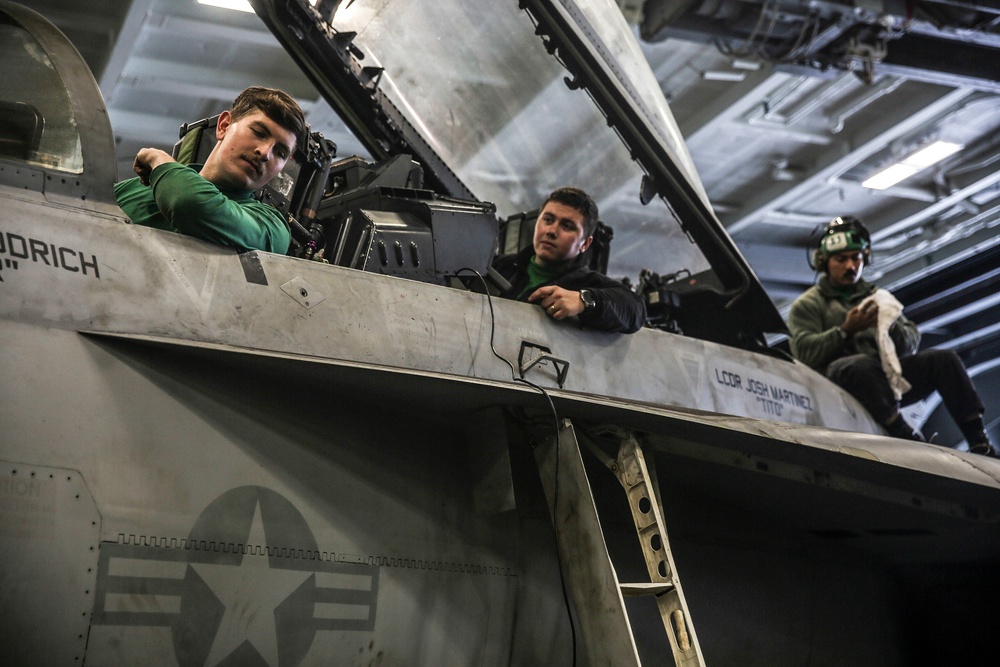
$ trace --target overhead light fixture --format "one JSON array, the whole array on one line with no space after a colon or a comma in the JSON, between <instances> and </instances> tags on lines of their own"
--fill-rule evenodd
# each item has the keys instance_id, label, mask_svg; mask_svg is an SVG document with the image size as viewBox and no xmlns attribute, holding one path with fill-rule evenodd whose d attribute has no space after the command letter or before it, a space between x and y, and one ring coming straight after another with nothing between
<instances>
[{"instance_id":1,"label":"overhead light fixture","mask_svg":"<svg viewBox=\"0 0 1000 667\"><path fill-rule=\"evenodd\" d=\"M742 71L708 70L700 71L700 75L703 80L714 81L741 82L746 78L746 73Z\"/></svg>"},{"instance_id":2,"label":"overhead light fixture","mask_svg":"<svg viewBox=\"0 0 1000 667\"><path fill-rule=\"evenodd\" d=\"M198 0L199 4L223 8L233 10L251 13L254 13L254 9L250 5L248 0Z\"/></svg>"},{"instance_id":3,"label":"overhead light fixture","mask_svg":"<svg viewBox=\"0 0 1000 667\"><path fill-rule=\"evenodd\" d=\"M730 60L730 65L735 69L753 71L761 70L761 62L756 60L734 58Z\"/></svg>"},{"instance_id":4,"label":"overhead light fixture","mask_svg":"<svg viewBox=\"0 0 1000 667\"><path fill-rule=\"evenodd\" d=\"M936 141L900 161L889 166L863 182L861 186L875 190L884 190L906 179L960 151L964 146L960 144L942 141Z\"/></svg>"}]
</instances>

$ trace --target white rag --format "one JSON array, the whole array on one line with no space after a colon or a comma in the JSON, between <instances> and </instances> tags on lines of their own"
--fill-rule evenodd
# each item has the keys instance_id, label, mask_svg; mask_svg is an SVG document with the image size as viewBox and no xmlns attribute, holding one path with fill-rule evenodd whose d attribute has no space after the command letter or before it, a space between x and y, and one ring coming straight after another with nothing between
<instances>
[{"instance_id":1,"label":"white rag","mask_svg":"<svg viewBox=\"0 0 1000 667\"><path fill-rule=\"evenodd\" d=\"M903 306L889 291L879 288L873 294L862 301L860 305L863 309L868 303L874 302L879 308L876 326L876 340L883 369L897 401L911 388L911 384L902 376L901 367L894 343L889 334L890 327L902 312Z\"/></svg>"}]
</instances>

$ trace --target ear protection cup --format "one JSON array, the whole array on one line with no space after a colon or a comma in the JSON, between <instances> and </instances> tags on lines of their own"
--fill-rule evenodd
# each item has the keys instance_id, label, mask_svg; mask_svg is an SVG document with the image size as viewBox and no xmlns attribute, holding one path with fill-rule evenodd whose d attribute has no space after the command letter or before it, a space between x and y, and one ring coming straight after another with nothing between
<instances>
[{"instance_id":1,"label":"ear protection cup","mask_svg":"<svg viewBox=\"0 0 1000 667\"><path fill-rule=\"evenodd\" d=\"M823 253L818 248L809 253L809 268L814 271L818 271L822 273L826 273L826 262L823 258Z\"/></svg>"},{"instance_id":2,"label":"ear protection cup","mask_svg":"<svg viewBox=\"0 0 1000 667\"><path fill-rule=\"evenodd\" d=\"M826 273L826 262L821 251L818 249L814 249L811 253L809 260L810 268L819 272Z\"/></svg>"}]
</instances>

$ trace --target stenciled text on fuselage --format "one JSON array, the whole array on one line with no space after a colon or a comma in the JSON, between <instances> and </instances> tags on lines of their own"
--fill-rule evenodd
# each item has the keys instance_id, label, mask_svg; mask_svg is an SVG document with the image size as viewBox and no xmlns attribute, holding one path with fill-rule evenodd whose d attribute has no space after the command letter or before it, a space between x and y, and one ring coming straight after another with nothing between
<instances>
[{"instance_id":1,"label":"stenciled text on fuselage","mask_svg":"<svg viewBox=\"0 0 1000 667\"><path fill-rule=\"evenodd\" d=\"M75 249L9 232L0 231L0 268L18 269L18 260L28 261L71 272L100 279L99 263L95 254L88 255Z\"/></svg>"},{"instance_id":2,"label":"stenciled text on fuselage","mask_svg":"<svg viewBox=\"0 0 1000 667\"><path fill-rule=\"evenodd\" d=\"M791 390L763 380L729 370L714 368L716 383L723 386L748 393L767 414L781 417L785 406L790 406L808 412L813 412L812 397L807 394Z\"/></svg>"}]
</instances>

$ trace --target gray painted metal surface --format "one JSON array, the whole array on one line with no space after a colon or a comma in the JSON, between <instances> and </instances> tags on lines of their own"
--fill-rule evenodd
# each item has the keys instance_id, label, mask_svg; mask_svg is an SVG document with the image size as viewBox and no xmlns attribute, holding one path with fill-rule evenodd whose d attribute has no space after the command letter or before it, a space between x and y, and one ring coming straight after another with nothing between
<instances>
[{"instance_id":1,"label":"gray painted metal surface","mask_svg":"<svg viewBox=\"0 0 1000 667\"><path fill-rule=\"evenodd\" d=\"M570 364L566 391L854 431L877 432L877 427L855 400L803 365L651 329L629 336L586 332L573 323L552 323L536 306L493 299L493 319L485 296L428 284L382 276L265 253L252 253L268 284L249 281L237 252L177 235L128 224L110 211L104 220L16 191L7 198L3 235L6 252L19 268L7 271L7 294L17 289L17 298L3 300L4 316L57 327L212 343L263 351L306 355L339 361L493 381L511 381L509 368L490 350L491 327L497 352L511 362L517 359L522 341L546 347ZM552 367L531 374L530 380L554 388ZM50 297L59 294L62 308L55 310ZM302 289L316 298L302 300Z\"/></svg>"},{"instance_id":2,"label":"gray painted metal surface","mask_svg":"<svg viewBox=\"0 0 1000 667\"><path fill-rule=\"evenodd\" d=\"M7 664L42 665L81 664L85 653L97 576L98 547L102 528L101 516L81 473L75 470L0 460L0 560L3 564L0 580L4 610L4 621L0 626L0 640Z\"/></svg>"},{"instance_id":3,"label":"gray painted metal surface","mask_svg":"<svg viewBox=\"0 0 1000 667\"><path fill-rule=\"evenodd\" d=\"M554 554L514 512L475 514L478 486L467 473L473 415L491 406L540 405L538 393L511 380L510 369L490 351L490 311L486 296L255 252L265 283L249 279L239 254L183 237L129 225L111 213L99 219L20 191L7 196L2 230L7 255L0 298L0 370L7 380L0 409L3 460L80 471L101 513L101 559L86 657L90 665L137 661L192 665L234 651L295 655L301 664L317 664L330 655L354 655L391 664L433 664L447 654L466 664L568 664L571 647ZM962 527L969 507L977 507L979 528L993 530L999 514L995 503L966 490L1000 490L995 463L948 450L855 432L877 429L853 401L813 372L796 364L651 330L628 336L596 334L549 321L531 305L494 301L496 351L515 360L522 340L545 346L570 363L565 389L556 388L554 369L541 364L527 378L548 387L561 413L573 418L618 424L648 433L651 449L720 470L766 475L780 485L748 496L773 508L799 503L804 517L818 510L808 491L769 497L782 483L845 494L859 502L908 508L919 498L923 513L952 520L955 548L993 558L1000 545ZM305 571L316 580L288 612L301 615L303 598L319 604L304 635L287 636L286 624L244 625L224 612L242 603L272 614L271 599ZM242 514L246 532L230 537L212 509L239 493L296 509L306 530L273 539L266 512ZM706 663L727 644L713 631L714 597L704 589L705 567L682 556L715 539L681 540L677 577L698 582L687 589L695 628L707 618ZM629 615L644 663L659 651L649 629L663 624L635 611L629 602ZM684 503L670 496L663 507L670 526L679 505L726 495L709 471ZM759 387L787 389L781 415L804 425L757 418L768 413ZM192 621L192 581L224 611L204 622ZM787 596L780 570L762 570L754 595ZM226 627L251 643L218 644ZM111 573L121 563L139 567L140 575ZM914 477L899 487L887 467ZM16 540L8 548L31 553L35 545ZM867 636L875 646L890 645L891 637ZM934 490L945 480L959 496ZM545 632L525 618L547 619ZM526 565L530 554L549 566ZM202 546L197 531L215 536Z\"/></svg>"},{"instance_id":4,"label":"gray painted metal surface","mask_svg":"<svg viewBox=\"0 0 1000 667\"><path fill-rule=\"evenodd\" d=\"M0 191L0 543L3 640L23 664L131 664L198 665L255 661L273 665L351 664L571 665L576 637L560 584L560 557L542 492L526 469L538 416L552 409L584 432L595 424L630 429L656 465L671 548L707 664L907 664L925 611L957 606L935 583L952 576L977 614L992 607L977 591L997 581L988 568L1000 558L1000 465L962 453L885 438L856 401L801 364L648 329L628 337L596 333L548 320L537 307L438 286L263 253L242 253L127 223L114 206L31 188L5 165ZM643 664L661 664L670 653L658 611L625 598L632 641ZM634 526L602 521L603 540L621 580L641 581L646 565L635 547ZM551 402L513 377L512 365L525 344L546 348L570 368L560 389L553 361L533 365L526 378L547 389ZM618 481L588 472L593 501L602 511L622 505ZM949 634L964 630L951 613L934 620ZM835 596L847 580L856 596L841 604ZM733 589L753 602L731 612ZM810 588L793 583L801 572L811 573ZM24 485L33 472L52 484ZM42 502L22 502L37 487ZM53 618L51 600L66 605Z\"/></svg>"},{"instance_id":5,"label":"gray painted metal surface","mask_svg":"<svg viewBox=\"0 0 1000 667\"><path fill-rule=\"evenodd\" d=\"M36 651L75 626L56 624L50 610L56 600L86 620L91 613L86 664L215 664L228 654L255 650L270 664L328 664L330 655L356 656L357 664L433 664L448 654L460 664L507 659L514 616L508 611L517 608L516 525L512 513L477 515L468 499L466 437L442 417L392 407L391 419L379 419L375 404L341 395L315 396L305 406L295 398L313 388L284 377L266 381L242 362L231 369L150 350L105 346L71 332L2 322L2 372L18 386L2 400L3 458L25 471L41 460L79 471L100 510L100 563L97 567L97 528L87 523L88 539L65 527L62 507L46 507L40 518L57 523L46 540L4 532L4 551L21 557L4 561L4 628L33 653L20 664L69 664ZM50 579L38 556L47 554L96 571L96 585ZM13 585L13 561L30 563L20 585ZM59 375L58 391L33 375ZM69 591L82 598L86 589L90 597L70 606ZM4 490L13 483L5 467ZM520 664L537 664L533 653Z\"/></svg>"}]
</instances>

